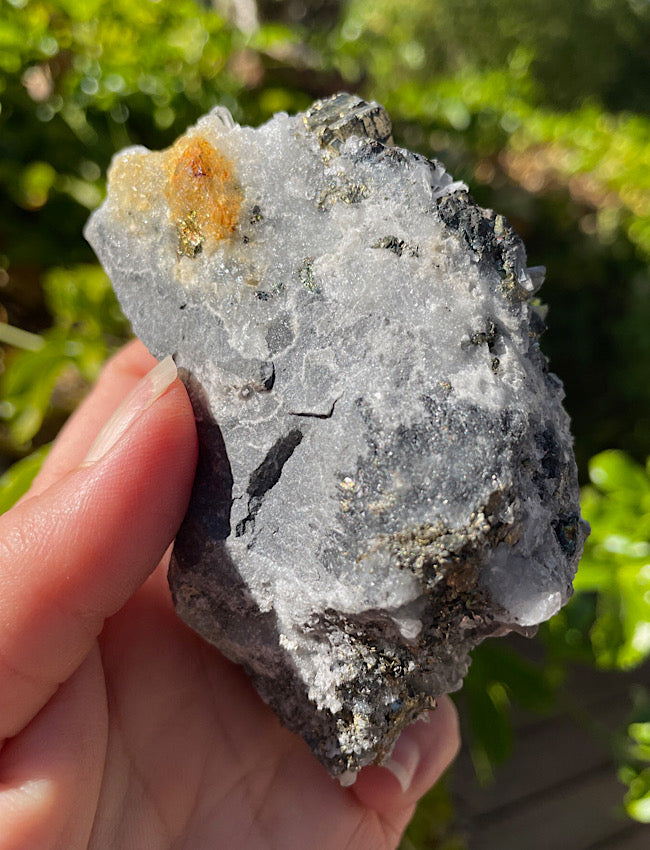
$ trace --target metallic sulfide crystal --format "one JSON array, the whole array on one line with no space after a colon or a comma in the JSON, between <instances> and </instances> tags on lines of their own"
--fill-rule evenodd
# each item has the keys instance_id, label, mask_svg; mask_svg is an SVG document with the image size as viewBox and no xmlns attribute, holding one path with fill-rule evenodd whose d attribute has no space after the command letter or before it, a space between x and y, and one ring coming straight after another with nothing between
<instances>
[{"instance_id":1,"label":"metallic sulfide crystal","mask_svg":"<svg viewBox=\"0 0 650 850\"><path fill-rule=\"evenodd\" d=\"M464 184L453 181L440 163L392 145L390 121L382 107L345 94L314 104L303 116L278 115L258 129L237 126L222 107L211 112L166 152L126 149L112 164L107 201L93 216L86 230L137 333L157 357L173 353L195 409L201 454L190 509L177 537L169 577L176 610L187 623L248 671L258 691L289 728L300 734L331 773L348 780L363 766L386 758L401 728L434 706L436 696L460 688L472 648L486 637L514 629L526 632L565 604L588 528L579 515L579 490L561 384L549 371L538 341L544 327L544 311L535 298L544 269L527 267L524 246L504 217L476 206Z\"/></svg>"}]
</instances>

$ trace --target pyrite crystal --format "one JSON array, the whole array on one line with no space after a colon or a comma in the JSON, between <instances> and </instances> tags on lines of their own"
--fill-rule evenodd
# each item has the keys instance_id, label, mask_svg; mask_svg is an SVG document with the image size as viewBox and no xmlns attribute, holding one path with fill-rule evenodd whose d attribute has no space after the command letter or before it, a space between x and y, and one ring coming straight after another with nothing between
<instances>
[{"instance_id":1,"label":"pyrite crystal","mask_svg":"<svg viewBox=\"0 0 650 850\"><path fill-rule=\"evenodd\" d=\"M435 704L435 696L460 688L471 649L488 636L532 627L555 613L567 599L588 526L579 517L579 490L561 384L549 371L537 340L546 325L536 296L544 269L527 267L523 244L504 217L476 205L464 184L453 181L440 163L392 145L390 118L381 106L343 93L314 105L303 115L280 114L258 129L238 126L218 107L165 152L131 148L117 156L110 171L108 198L89 223L86 233L110 276L135 331L158 358L173 353L194 406L200 442L200 458L190 509L176 540L169 579L177 612L189 625L248 671L258 691L291 730L301 734L328 771L348 782L362 766L385 759L401 729Z\"/></svg>"}]
</instances>

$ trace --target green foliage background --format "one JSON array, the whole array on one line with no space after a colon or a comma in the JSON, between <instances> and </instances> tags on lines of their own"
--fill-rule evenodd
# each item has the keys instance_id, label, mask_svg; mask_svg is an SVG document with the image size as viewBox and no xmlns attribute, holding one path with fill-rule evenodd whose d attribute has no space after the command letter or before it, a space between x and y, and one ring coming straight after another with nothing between
<instances>
[{"instance_id":1,"label":"green foliage background","mask_svg":"<svg viewBox=\"0 0 650 850\"><path fill-rule=\"evenodd\" d=\"M106 358L130 333L107 280L80 234L89 213L102 201L106 169L114 152L130 143L163 148L210 107L222 103L243 123L257 124L279 110L299 111L316 98L345 88L384 103L393 117L396 142L442 159L455 177L468 181L478 201L507 215L526 242L531 263L549 267L543 295L551 310L544 348L565 383L584 488L583 510L593 529L571 603L541 633L546 665L534 667L498 642L483 646L477 653L461 698L478 774L485 780L512 747L509 714L513 701L542 712L558 697L564 665L574 659L602 667L628 669L645 662L650 652L650 476L644 459L650 454L650 100L649 78L650 4L645 0L326 0L312 2L157 0L3 0L0 9L0 468L0 511L8 508L28 486L53 437L95 379ZM616 745L629 815L650 823L650 700L639 691L634 698L634 717ZM404 841L404 847L458 847L458 840L444 830L453 815L443 787L425 803Z\"/></svg>"}]
</instances>

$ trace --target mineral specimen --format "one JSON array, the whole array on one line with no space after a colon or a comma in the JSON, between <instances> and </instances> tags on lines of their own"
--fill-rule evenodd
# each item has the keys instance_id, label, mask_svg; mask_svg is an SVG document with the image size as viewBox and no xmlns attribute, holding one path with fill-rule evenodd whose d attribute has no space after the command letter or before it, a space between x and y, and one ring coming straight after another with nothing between
<instances>
[{"instance_id":1,"label":"mineral specimen","mask_svg":"<svg viewBox=\"0 0 650 850\"><path fill-rule=\"evenodd\" d=\"M435 696L459 688L468 665L468 652L487 636L528 629L550 616L566 602L587 529L579 516L576 473L560 381L549 372L537 341L544 328L544 310L535 298L544 269L527 267L524 246L504 217L477 206L462 183L453 181L440 163L392 145L390 120L380 105L342 94L315 104L303 115L280 114L258 129L238 126L218 107L165 152L128 148L112 163L107 200L90 221L86 233L108 272L134 329L156 356L174 354L194 406L200 442L200 458L191 504L176 541L169 579L178 614L248 672L258 690L289 728L302 735L329 772L349 781L362 766L385 759L401 729L435 704Z\"/></svg>"}]
</instances>

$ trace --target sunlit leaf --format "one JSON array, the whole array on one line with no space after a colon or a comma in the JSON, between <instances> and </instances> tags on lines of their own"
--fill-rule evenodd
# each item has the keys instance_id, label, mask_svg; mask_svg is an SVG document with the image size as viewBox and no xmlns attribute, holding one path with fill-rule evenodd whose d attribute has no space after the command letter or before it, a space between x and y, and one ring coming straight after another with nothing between
<instances>
[{"instance_id":1,"label":"sunlit leaf","mask_svg":"<svg viewBox=\"0 0 650 850\"><path fill-rule=\"evenodd\" d=\"M44 445L25 458L14 463L0 478L0 514L6 512L20 497L26 493L49 451L50 445Z\"/></svg>"},{"instance_id":2,"label":"sunlit leaf","mask_svg":"<svg viewBox=\"0 0 650 850\"><path fill-rule=\"evenodd\" d=\"M650 477L647 470L620 451L608 451L595 456L590 463L592 486L583 490L583 513L593 528L574 584L578 593L597 593L597 604L594 621L590 628L590 638L596 659L601 666L626 669L636 666L650 656Z\"/></svg>"}]
</instances>

